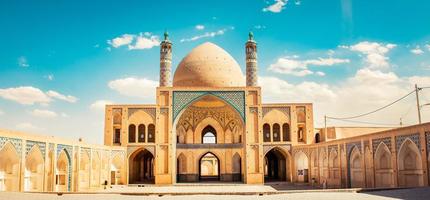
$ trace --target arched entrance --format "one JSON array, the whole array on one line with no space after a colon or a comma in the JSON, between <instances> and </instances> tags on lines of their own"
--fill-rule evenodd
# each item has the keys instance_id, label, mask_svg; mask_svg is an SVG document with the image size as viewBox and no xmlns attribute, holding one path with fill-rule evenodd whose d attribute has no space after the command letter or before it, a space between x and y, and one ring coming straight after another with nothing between
<instances>
[{"instance_id":1,"label":"arched entrance","mask_svg":"<svg viewBox=\"0 0 430 200\"><path fill-rule=\"evenodd\" d=\"M153 184L154 182L154 157L152 153L145 149L140 149L135 152L130 156L129 163L129 184L142 184L146 183Z\"/></svg>"},{"instance_id":2,"label":"arched entrance","mask_svg":"<svg viewBox=\"0 0 430 200\"><path fill-rule=\"evenodd\" d=\"M274 148L267 152L264 158L264 180L265 182L278 181L287 181L287 156L282 153L280 149Z\"/></svg>"},{"instance_id":3,"label":"arched entrance","mask_svg":"<svg viewBox=\"0 0 430 200\"><path fill-rule=\"evenodd\" d=\"M219 181L220 179L220 166L218 157L213 154L209 152L208 152L201 157L199 161L199 180L202 181Z\"/></svg>"},{"instance_id":4,"label":"arched entrance","mask_svg":"<svg viewBox=\"0 0 430 200\"><path fill-rule=\"evenodd\" d=\"M216 136L217 134L215 129L210 125L207 125L202 131L202 143L205 144L215 144L217 143Z\"/></svg>"}]
</instances>

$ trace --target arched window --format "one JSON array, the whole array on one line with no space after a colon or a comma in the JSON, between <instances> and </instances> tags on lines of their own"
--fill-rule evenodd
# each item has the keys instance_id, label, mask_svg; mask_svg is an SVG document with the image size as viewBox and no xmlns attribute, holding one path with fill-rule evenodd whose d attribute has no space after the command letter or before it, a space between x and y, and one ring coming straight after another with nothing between
<instances>
[{"instance_id":1,"label":"arched window","mask_svg":"<svg viewBox=\"0 0 430 200\"><path fill-rule=\"evenodd\" d=\"M291 141L290 136L290 127L288 123L284 123L282 127L283 139L283 141Z\"/></svg>"},{"instance_id":2,"label":"arched window","mask_svg":"<svg viewBox=\"0 0 430 200\"><path fill-rule=\"evenodd\" d=\"M319 143L320 141L320 135L321 134L317 133L315 135L315 143Z\"/></svg>"},{"instance_id":3,"label":"arched window","mask_svg":"<svg viewBox=\"0 0 430 200\"><path fill-rule=\"evenodd\" d=\"M270 125L268 124L264 124L263 127L263 136L264 140L262 141L266 142L270 142Z\"/></svg>"},{"instance_id":4,"label":"arched window","mask_svg":"<svg viewBox=\"0 0 430 200\"><path fill-rule=\"evenodd\" d=\"M135 143L136 141L136 126L134 124L131 124L130 123L128 132L129 136L129 143Z\"/></svg>"},{"instance_id":5,"label":"arched window","mask_svg":"<svg viewBox=\"0 0 430 200\"><path fill-rule=\"evenodd\" d=\"M138 127L138 142L145 142L145 126L144 124L140 124Z\"/></svg>"},{"instance_id":6,"label":"arched window","mask_svg":"<svg viewBox=\"0 0 430 200\"><path fill-rule=\"evenodd\" d=\"M155 125L153 124L149 124L148 127L148 137L147 141L152 143L155 142Z\"/></svg>"},{"instance_id":7,"label":"arched window","mask_svg":"<svg viewBox=\"0 0 430 200\"><path fill-rule=\"evenodd\" d=\"M113 143L116 144L120 144L121 142L121 129L115 129L114 134L114 138Z\"/></svg>"},{"instance_id":8,"label":"arched window","mask_svg":"<svg viewBox=\"0 0 430 200\"><path fill-rule=\"evenodd\" d=\"M205 144L215 144L217 143L216 138L216 131L212 126L208 126L204 128L202 132L202 143Z\"/></svg>"},{"instance_id":9,"label":"arched window","mask_svg":"<svg viewBox=\"0 0 430 200\"><path fill-rule=\"evenodd\" d=\"M279 142L280 140L280 125L276 123L273 125L273 141L275 142Z\"/></svg>"}]
</instances>

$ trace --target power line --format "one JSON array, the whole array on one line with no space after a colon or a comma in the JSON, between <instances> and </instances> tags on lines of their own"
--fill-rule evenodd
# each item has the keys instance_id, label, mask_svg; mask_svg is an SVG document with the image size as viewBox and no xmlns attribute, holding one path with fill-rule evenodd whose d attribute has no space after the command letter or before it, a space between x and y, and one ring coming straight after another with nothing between
<instances>
[{"instance_id":1,"label":"power line","mask_svg":"<svg viewBox=\"0 0 430 200\"><path fill-rule=\"evenodd\" d=\"M399 126L399 124L395 124L381 123L374 122L358 121L352 120L342 119L338 119L330 118L332 119L340 121L355 123L368 124L374 125L387 126L397 126L395 127Z\"/></svg>"},{"instance_id":2,"label":"power line","mask_svg":"<svg viewBox=\"0 0 430 200\"><path fill-rule=\"evenodd\" d=\"M331 117L327 116L327 118L332 119L342 120L351 119L357 118L372 114L379 111L384 109L402 100L410 95L416 91L414 90L412 91L400 98L394 101L389 104L375 110L362 114L354 116L346 117Z\"/></svg>"}]
</instances>

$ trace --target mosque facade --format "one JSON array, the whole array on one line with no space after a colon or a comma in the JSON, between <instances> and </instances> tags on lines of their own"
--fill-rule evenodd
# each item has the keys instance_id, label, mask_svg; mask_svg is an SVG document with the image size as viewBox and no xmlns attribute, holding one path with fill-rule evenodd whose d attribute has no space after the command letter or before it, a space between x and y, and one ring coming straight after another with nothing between
<instances>
[{"instance_id":1,"label":"mosque facade","mask_svg":"<svg viewBox=\"0 0 430 200\"><path fill-rule=\"evenodd\" d=\"M337 188L360 187L408 187L429 185L430 149L430 123L392 129L347 127L314 128L312 103L284 103L270 104L262 102L261 88L258 84L258 68L257 45L251 32L245 46L246 58L246 70L244 76L239 65L231 55L214 43L205 43L198 46L185 56L172 74L172 44L166 34L160 45L160 83L156 90L156 103L149 105L106 105L105 117L104 145L94 145L42 136L38 136L12 131L0 130L0 191L78 191L99 190L105 186L153 184L158 185L195 182L230 182L248 184L263 184L273 182L298 182Z\"/></svg>"}]
</instances>

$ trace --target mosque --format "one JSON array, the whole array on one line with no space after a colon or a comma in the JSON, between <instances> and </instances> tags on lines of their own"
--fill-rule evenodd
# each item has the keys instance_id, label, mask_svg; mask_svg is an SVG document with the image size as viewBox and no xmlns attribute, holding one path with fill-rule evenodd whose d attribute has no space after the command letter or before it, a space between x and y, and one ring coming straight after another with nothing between
<instances>
[{"instance_id":1,"label":"mosque","mask_svg":"<svg viewBox=\"0 0 430 200\"><path fill-rule=\"evenodd\" d=\"M93 145L78 141L72 141L0 129L0 191L84 191L101 190L104 186L153 184L158 185L206 182L257 184L287 182L320 185L324 184L332 188L412 187L429 185L430 151L430 123L398 128L340 127L314 128L312 103L287 103L269 104L262 102L261 88L258 84L257 45L251 32L245 45L246 59L245 76L235 59L219 46L208 42L198 46L182 59L172 77L172 44L166 32L160 46L160 83L156 90L156 103L149 105L106 105L105 117L104 145Z\"/></svg>"}]
</instances>

